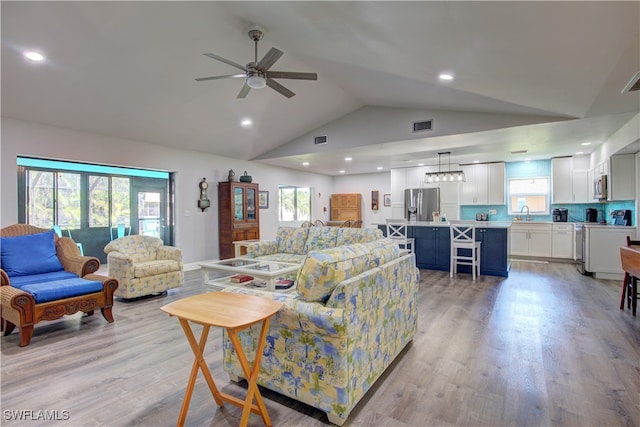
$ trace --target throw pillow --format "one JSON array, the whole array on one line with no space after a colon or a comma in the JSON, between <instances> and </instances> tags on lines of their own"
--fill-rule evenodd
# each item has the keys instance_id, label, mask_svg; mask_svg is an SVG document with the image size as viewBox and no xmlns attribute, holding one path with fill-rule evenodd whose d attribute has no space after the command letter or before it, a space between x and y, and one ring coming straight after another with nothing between
<instances>
[{"instance_id":1,"label":"throw pillow","mask_svg":"<svg viewBox=\"0 0 640 427\"><path fill-rule=\"evenodd\" d=\"M57 256L56 252L54 236L54 231L52 230L47 232L35 234L11 237L4 237L0 238L0 260L1 268L10 276L20 276L60 271L64 269Z\"/></svg>"},{"instance_id":2,"label":"throw pillow","mask_svg":"<svg viewBox=\"0 0 640 427\"><path fill-rule=\"evenodd\" d=\"M297 290L303 300L311 302L326 302L337 285L343 281L355 276L370 268L371 257L363 243L354 245L337 247L323 250L311 251L307 256L302 267L299 271L297 279Z\"/></svg>"}]
</instances>

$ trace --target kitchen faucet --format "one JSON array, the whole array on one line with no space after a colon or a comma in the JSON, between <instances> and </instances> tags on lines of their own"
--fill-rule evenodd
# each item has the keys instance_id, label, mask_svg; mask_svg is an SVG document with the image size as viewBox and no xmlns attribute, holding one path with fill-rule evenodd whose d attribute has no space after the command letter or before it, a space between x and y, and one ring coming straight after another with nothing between
<instances>
[{"instance_id":1,"label":"kitchen faucet","mask_svg":"<svg viewBox=\"0 0 640 427\"><path fill-rule=\"evenodd\" d=\"M530 215L530 211L528 205L524 204L522 207L520 212L521 214L526 207L527 212L526 221L531 221Z\"/></svg>"}]
</instances>

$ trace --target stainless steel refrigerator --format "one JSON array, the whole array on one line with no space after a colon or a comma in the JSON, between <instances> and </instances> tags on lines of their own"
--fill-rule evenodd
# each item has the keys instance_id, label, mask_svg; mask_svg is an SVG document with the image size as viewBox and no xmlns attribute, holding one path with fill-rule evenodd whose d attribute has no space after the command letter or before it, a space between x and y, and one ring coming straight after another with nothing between
<instances>
[{"instance_id":1,"label":"stainless steel refrigerator","mask_svg":"<svg viewBox=\"0 0 640 427\"><path fill-rule=\"evenodd\" d=\"M405 219L408 221L432 221L432 213L440 211L440 188L417 188L415 189L405 189L404 204Z\"/></svg>"}]
</instances>

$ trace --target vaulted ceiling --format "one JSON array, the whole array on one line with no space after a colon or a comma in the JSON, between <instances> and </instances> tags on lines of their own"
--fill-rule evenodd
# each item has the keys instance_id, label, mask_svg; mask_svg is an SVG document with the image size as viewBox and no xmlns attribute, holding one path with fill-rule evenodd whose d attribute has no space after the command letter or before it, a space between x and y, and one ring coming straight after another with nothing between
<instances>
[{"instance_id":1,"label":"vaulted ceiling","mask_svg":"<svg viewBox=\"0 0 640 427\"><path fill-rule=\"evenodd\" d=\"M622 93L622 89L640 69L640 2L572 2L267 2L1 2L2 70L2 116L73 129L333 175L371 172L420 163L437 164L437 152L450 151L452 162L518 160L589 152L640 111L640 92ZM233 74L239 70L203 55L209 51L243 65L253 60L254 47L246 32L255 23L266 29L257 54L261 58L273 45L285 53L271 69L318 73L318 81L278 80L297 95L288 99L269 88L251 90L245 99L235 98L243 85L242 78L195 82L196 77ZM21 56L26 49L40 50L47 58L43 63L31 64ZM412 133L412 122L433 119L433 131ZM444 71L453 72L455 80L443 83L437 76ZM326 134L329 143L315 146L312 137ZM245 117L254 121L250 128L239 125Z\"/></svg>"}]
</instances>

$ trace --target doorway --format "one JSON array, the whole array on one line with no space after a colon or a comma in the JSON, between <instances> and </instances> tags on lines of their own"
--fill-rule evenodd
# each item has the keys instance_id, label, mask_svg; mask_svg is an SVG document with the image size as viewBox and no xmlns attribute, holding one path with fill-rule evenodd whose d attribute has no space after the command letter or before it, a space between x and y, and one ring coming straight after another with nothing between
<instances>
[{"instance_id":1,"label":"doorway","mask_svg":"<svg viewBox=\"0 0 640 427\"><path fill-rule=\"evenodd\" d=\"M164 244L169 245L173 244L173 238L170 224L172 223L168 209L167 194L167 181L163 182L157 182L160 180L141 179L139 178L132 181L132 234L137 234L157 237L163 240Z\"/></svg>"}]
</instances>

